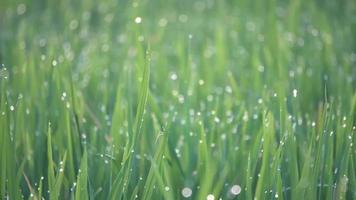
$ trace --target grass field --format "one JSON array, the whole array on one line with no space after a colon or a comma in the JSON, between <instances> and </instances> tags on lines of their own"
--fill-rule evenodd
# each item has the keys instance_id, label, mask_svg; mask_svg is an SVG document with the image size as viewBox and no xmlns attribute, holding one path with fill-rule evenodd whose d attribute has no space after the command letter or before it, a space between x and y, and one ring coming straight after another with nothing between
<instances>
[{"instance_id":1,"label":"grass field","mask_svg":"<svg viewBox=\"0 0 356 200\"><path fill-rule=\"evenodd\" d=\"M237 199L284 199L301 200L356 199L356 0L241 0L237 1L209 0L194 1L190 0L105 0L101 1L87 0L0 0L0 199L154 199L196 199L200 200Z\"/></svg>"}]
</instances>

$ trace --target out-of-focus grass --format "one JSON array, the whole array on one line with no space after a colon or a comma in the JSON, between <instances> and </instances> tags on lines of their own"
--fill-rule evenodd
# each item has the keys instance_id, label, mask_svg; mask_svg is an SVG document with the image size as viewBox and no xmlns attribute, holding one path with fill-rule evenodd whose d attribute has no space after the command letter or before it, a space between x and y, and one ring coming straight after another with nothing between
<instances>
[{"instance_id":1,"label":"out-of-focus grass","mask_svg":"<svg viewBox=\"0 0 356 200\"><path fill-rule=\"evenodd\" d=\"M310 1L306 0L226 1L209 0L189 1L158 0L152 1L89 1L3 0L0 4L0 199L11 199L213 199L356 199L356 155L355 151L356 83L356 4L353 0Z\"/></svg>"}]
</instances>

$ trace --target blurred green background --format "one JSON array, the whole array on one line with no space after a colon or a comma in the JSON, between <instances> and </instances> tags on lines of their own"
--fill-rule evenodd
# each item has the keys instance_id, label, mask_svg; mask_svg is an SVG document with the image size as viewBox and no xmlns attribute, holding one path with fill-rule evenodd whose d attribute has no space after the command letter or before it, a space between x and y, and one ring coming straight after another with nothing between
<instances>
[{"instance_id":1,"label":"blurred green background","mask_svg":"<svg viewBox=\"0 0 356 200\"><path fill-rule=\"evenodd\" d=\"M182 199L186 197L193 199L277 199L356 199L356 156L354 144L356 105L356 2L352 0L291 0L287 1L267 0L263 1L251 0L228 1L208 0L191 1L187 0L122 1L64 0L1 0L0 8L0 199ZM233 186L241 186L241 191L237 193ZM182 193L187 188L192 194Z\"/></svg>"}]
</instances>

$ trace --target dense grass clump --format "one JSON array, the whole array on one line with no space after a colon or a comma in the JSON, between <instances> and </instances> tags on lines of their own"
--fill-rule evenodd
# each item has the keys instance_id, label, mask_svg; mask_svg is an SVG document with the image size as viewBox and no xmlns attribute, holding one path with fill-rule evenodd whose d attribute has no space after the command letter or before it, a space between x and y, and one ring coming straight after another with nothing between
<instances>
[{"instance_id":1,"label":"dense grass clump","mask_svg":"<svg viewBox=\"0 0 356 200\"><path fill-rule=\"evenodd\" d=\"M356 4L355 0L242 0L234 1L212 0L140 0L57 0L0 0L0 199L216 199L356 199Z\"/></svg>"}]
</instances>

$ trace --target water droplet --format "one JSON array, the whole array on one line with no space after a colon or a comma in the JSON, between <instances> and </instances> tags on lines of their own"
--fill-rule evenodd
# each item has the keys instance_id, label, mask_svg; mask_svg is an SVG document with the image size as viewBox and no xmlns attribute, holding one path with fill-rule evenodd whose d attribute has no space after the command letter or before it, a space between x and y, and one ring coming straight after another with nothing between
<instances>
[{"instance_id":1,"label":"water droplet","mask_svg":"<svg viewBox=\"0 0 356 200\"><path fill-rule=\"evenodd\" d=\"M181 193L183 197L187 198L191 197L192 193L192 190L188 187L184 187L186 188L183 188Z\"/></svg>"},{"instance_id":2,"label":"water droplet","mask_svg":"<svg viewBox=\"0 0 356 200\"><path fill-rule=\"evenodd\" d=\"M257 114L253 114L253 119L258 119L258 115Z\"/></svg>"},{"instance_id":3,"label":"water droplet","mask_svg":"<svg viewBox=\"0 0 356 200\"><path fill-rule=\"evenodd\" d=\"M174 96L178 96L178 94L179 94L177 90L172 90L172 95Z\"/></svg>"},{"instance_id":4,"label":"water droplet","mask_svg":"<svg viewBox=\"0 0 356 200\"><path fill-rule=\"evenodd\" d=\"M262 73L263 71L264 73L265 67L263 65L259 65L258 67L258 71Z\"/></svg>"},{"instance_id":5,"label":"water droplet","mask_svg":"<svg viewBox=\"0 0 356 200\"><path fill-rule=\"evenodd\" d=\"M230 86L226 86L225 89L226 92L230 94L232 93L232 88Z\"/></svg>"},{"instance_id":6,"label":"water droplet","mask_svg":"<svg viewBox=\"0 0 356 200\"><path fill-rule=\"evenodd\" d=\"M222 140L225 140L226 138L226 134L222 134L221 137Z\"/></svg>"},{"instance_id":7,"label":"water droplet","mask_svg":"<svg viewBox=\"0 0 356 200\"><path fill-rule=\"evenodd\" d=\"M246 121L244 122L248 121L248 113L249 112L245 111L242 119L244 120L242 121Z\"/></svg>"},{"instance_id":8,"label":"water droplet","mask_svg":"<svg viewBox=\"0 0 356 200\"><path fill-rule=\"evenodd\" d=\"M182 15L179 15L178 20L183 23L187 22L188 18L188 16L184 14L180 14Z\"/></svg>"},{"instance_id":9,"label":"water droplet","mask_svg":"<svg viewBox=\"0 0 356 200\"><path fill-rule=\"evenodd\" d=\"M20 4L17 6L17 10L16 10L18 15L23 15L26 11L26 5L24 4Z\"/></svg>"},{"instance_id":10,"label":"water droplet","mask_svg":"<svg viewBox=\"0 0 356 200\"><path fill-rule=\"evenodd\" d=\"M167 185L165 188L165 191L169 191L170 189Z\"/></svg>"},{"instance_id":11,"label":"water droplet","mask_svg":"<svg viewBox=\"0 0 356 200\"><path fill-rule=\"evenodd\" d=\"M168 21L166 18L161 18L158 23L159 26L161 27L165 27L167 25Z\"/></svg>"},{"instance_id":12,"label":"water droplet","mask_svg":"<svg viewBox=\"0 0 356 200\"><path fill-rule=\"evenodd\" d=\"M241 193L241 187L238 185L233 185L230 190L230 191L233 195L237 195Z\"/></svg>"},{"instance_id":13,"label":"water droplet","mask_svg":"<svg viewBox=\"0 0 356 200\"><path fill-rule=\"evenodd\" d=\"M298 91L295 89L293 89L293 97L297 97L297 95Z\"/></svg>"},{"instance_id":14,"label":"water droplet","mask_svg":"<svg viewBox=\"0 0 356 200\"><path fill-rule=\"evenodd\" d=\"M72 20L69 25L70 29L73 30L74 30L78 27L79 23L77 20Z\"/></svg>"},{"instance_id":15,"label":"water droplet","mask_svg":"<svg viewBox=\"0 0 356 200\"><path fill-rule=\"evenodd\" d=\"M140 24L142 22L142 18L140 17L136 17L135 19L135 23L138 24Z\"/></svg>"},{"instance_id":16,"label":"water droplet","mask_svg":"<svg viewBox=\"0 0 356 200\"><path fill-rule=\"evenodd\" d=\"M52 66L56 66L57 65L57 61L55 60L52 61Z\"/></svg>"},{"instance_id":17,"label":"water droplet","mask_svg":"<svg viewBox=\"0 0 356 200\"><path fill-rule=\"evenodd\" d=\"M179 103L183 104L185 99L183 95L179 95L178 98Z\"/></svg>"},{"instance_id":18,"label":"water droplet","mask_svg":"<svg viewBox=\"0 0 356 200\"><path fill-rule=\"evenodd\" d=\"M215 117L214 120L217 124L218 123L220 122L220 119L217 117Z\"/></svg>"},{"instance_id":19,"label":"water droplet","mask_svg":"<svg viewBox=\"0 0 356 200\"><path fill-rule=\"evenodd\" d=\"M66 92L63 92L61 98L62 101L64 101L67 96Z\"/></svg>"},{"instance_id":20,"label":"water droplet","mask_svg":"<svg viewBox=\"0 0 356 200\"><path fill-rule=\"evenodd\" d=\"M138 40L139 42L143 42L144 40L144 36L140 35L139 37L138 35Z\"/></svg>"},{"instance_id":21,"label":"water droplet","mask_svg":"<svg viewBox=\"0 0 356 200\"><path fill-rule=\"evenodd\" d=\"M206 199L207 200L215 200L215 198L213 194L209 194Z\"/></svg>"},{"instance_id":22,"label":"water droplet","mask_svg":"<svg viewBox=\"0 0 356 200\"><path fill-rule=\"evenodd\" d=\"M177 80L178 77L176 73L173 72L173 74L172 72L170 76L171 80Z\"/></svg>"},{"instance_id":23,"label":"water droplet","mask_svg":"<svg viewBox=\"0 0 356 200\"><path fill-rule=\"evenodd\" d=\"M212 95L208 95L207 97L207 101L211 102L212 100L213 102L213 96Z\"/></svg>"},{"instance_id":24,"label":"water droplet","mask_svg":"<svg viewBox=\"0 0 356 200\"><path fill-rule=\"evenodd\" d=\"M15 108L12 104L10 107L11 112L12 111L16 110L15 109Z\"/></svg>"}]
</instances>

